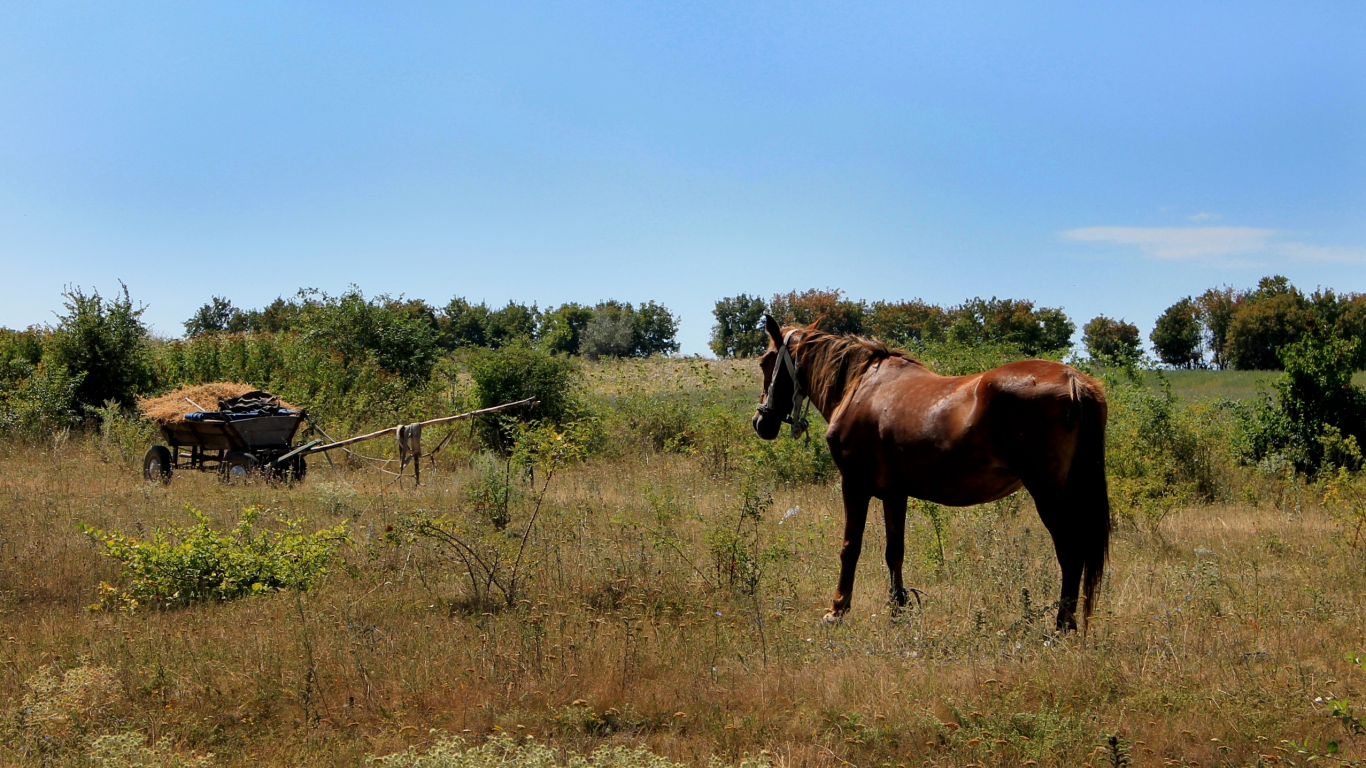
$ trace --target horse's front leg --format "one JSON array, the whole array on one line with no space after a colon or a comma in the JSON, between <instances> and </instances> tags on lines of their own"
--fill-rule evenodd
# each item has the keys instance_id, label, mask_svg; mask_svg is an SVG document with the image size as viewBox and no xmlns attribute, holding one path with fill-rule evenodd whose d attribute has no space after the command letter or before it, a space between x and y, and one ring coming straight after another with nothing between
<instances>
[{"instance_id":1,"label":"horse's front leg","mask_svg":"<svg viewBox=\"0 0 1366 768\"><path fill-rule=\"evenodd\" d=\"M840 555L841 568L838 583L832 607L825 617L826 621L838 621L850 608L855 573L861 550L871 493L846 478L842 484L843 501L845 509L845 519L844 538Z\"/></svg>"},{"instance_id":2,"label":"horse's front leg","mask_svg":"<svg viewBox=\"0 0 1366 768\"><path fill-rule=\"evenodd\" d=\"M883 503L884 517L887 541L885 555L890 577L890 600L897 609L907 604L908 594L903 582L904 540L907 504L907 497L894 495L884 498Z\"/></svg>"}]
</instances>

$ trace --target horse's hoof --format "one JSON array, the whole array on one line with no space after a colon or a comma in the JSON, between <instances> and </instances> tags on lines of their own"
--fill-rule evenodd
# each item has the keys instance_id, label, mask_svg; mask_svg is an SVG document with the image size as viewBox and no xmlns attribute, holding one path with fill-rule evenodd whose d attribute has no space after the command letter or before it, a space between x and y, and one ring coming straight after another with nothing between
<instances>
[{"instance_id":1,"label":"horse's hoof","mask_svg":"<svg viewBox=\"0 0 1366 768\"><path fill-rule=\"evenodd\" d=\"M823 623L828 624L837 625L842 622L842 614L837 613L833 610L831 610L826 612L822 620Z\"/></svg>"}]
</instances>

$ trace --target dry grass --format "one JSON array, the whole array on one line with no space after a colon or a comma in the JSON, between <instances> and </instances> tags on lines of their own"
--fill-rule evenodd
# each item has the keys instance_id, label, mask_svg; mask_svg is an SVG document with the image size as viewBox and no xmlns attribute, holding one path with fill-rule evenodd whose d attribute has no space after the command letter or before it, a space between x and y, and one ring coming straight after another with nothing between
<instances>
[{"instance_id":1,"label":"dry grass","mask_svg":"<svg viewBox=\"0 0 1366 768\"><path fill-rule=\"evenodd\" d=\"M247 384L227 382L215 382L206 384L185 386L159 397L139 399L138 409L145 417L158 424L169 424L182 421L186 414L202 410L217 411L220 401L237 397L256 390L255 386ZM280 406L291 409L296 407L281 401Z\"/></svg>"},{"instance_id":2,"label":"dry grass","mask_svg":"<svg viewBox=\"0 0 1366 768\"><path fill-rule=\"evenodd\" d=\"M134 470L101 461L93 444L0 445L0 611L6 727L0 761L38 761L14 735L17 710L53 669L89 668L116 684L111 697L83 715L86 735L140 731L153 744L188 755L214 752L216 765L350 765L452 734L524 733L584 753L603 743L645 744L689 765L769 750L776 765L1097 766L1113 764L1106 745L1115 734L1135 765L1289 765L1290 743L1339 741L1358 760L1364 752L1315 698L1359 699L1366 677L1346 656L1364 651L1366 559L1342 540L1330 517L1289 486L1259 506L1196 507L1173 514L1156 533L1122 528L1089 640L1049 633L1058 575L1050 544L1026 499L955 512L944 567L935 566L933 531L915 509L908 537L907 582L925 591L924 609L894 616L886 612L881 523L871 523L852 615L838 628L819 623L833 586L842 518L836 486L776 487L749 552L765 555L754 595L730 584L735 562L715 558L717 536L733 528L744 478L713 478L690 456L661 456L579 466L556 476L532 548L535 580L516 610L465 610L463 572L429 545L385 535L406 511L461 512L472 469L450 466L426 473L418 491L359 470L336 476L320 461L300 486L223 486L213 476L182 473L166 488L144 485ZM248 504L261 504L317 528L348 520L354 539L347 556L355 576L334 575L320 590L133 615L89 610L100 582L117 580L115 567L77 529L77 522L132 533L186 521L185 504L203 509L226 528ZM642 386L620 372L588 371L626 389ZM679 386L708 375L680 365ZM513 529L526 517L526 503L514 510Z\"/></svg>"}]
</instances>

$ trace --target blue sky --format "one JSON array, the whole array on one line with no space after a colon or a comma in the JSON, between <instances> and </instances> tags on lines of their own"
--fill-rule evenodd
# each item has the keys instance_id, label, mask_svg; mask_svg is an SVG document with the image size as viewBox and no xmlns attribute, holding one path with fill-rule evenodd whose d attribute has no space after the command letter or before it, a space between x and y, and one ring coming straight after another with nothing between
<instances>
[{"instance_id":1,"label":"blue sky","mask_svg":"<svg viewBox=\"0 0 1366 768\"><path fill-rule=\"evenodd\" d=\"M660 301L681 315L683 352L705 353L713 301L724 296L835 286L856 297L956 303L976 295L1021 298L1064 308L1079 325L1099 313L1135 321L1146 331L1166 305L1215 284L1250 286L1263 274L1284 273L1300 286L1366 292L1366 4L1357 3L917 4L273 3L72 5L10 2L0 9L0 326L50 322L67 283L112 292L123 279L160 333L177 336L181 322L214 293L249 308L304 287L401 294L442 304L454 294L488 302Z\"/></svg>"}]
</instances>

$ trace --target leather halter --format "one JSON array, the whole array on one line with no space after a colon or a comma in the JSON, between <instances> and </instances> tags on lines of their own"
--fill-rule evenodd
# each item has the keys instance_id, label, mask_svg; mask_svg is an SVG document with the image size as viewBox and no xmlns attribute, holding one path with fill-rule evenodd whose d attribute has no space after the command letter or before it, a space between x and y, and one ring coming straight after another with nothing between
<instances>
[{"instance_id":1,"label":"leather halter","mask_svg":"<svg viewBox=\"0 0 1366 768\"><path fill-rule=\"evenodd\" d=\"M790 412L782 421L792 425L791 434L793 438L800 437L810 427L802 406L806 400L806 395L800 383L799 368L790 351L789 344L790 338L798 331L794 329L785 334L778 350L778 357L775 362L771 377L765 388L766 394L765 402L756 408L760 414L765 415L772 412L773 407L766 393L771 393L780 370L786 369L793 383L793 397Z\"/></svg>"}]
</instances>

